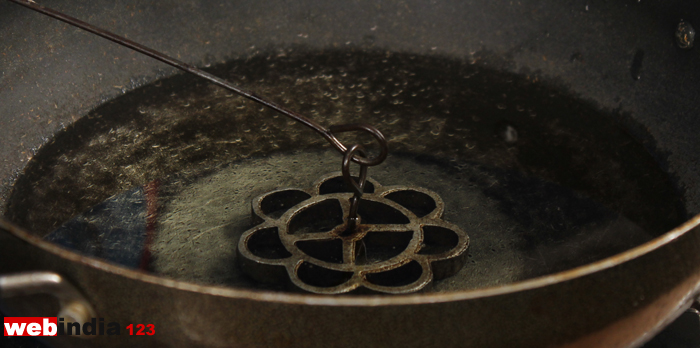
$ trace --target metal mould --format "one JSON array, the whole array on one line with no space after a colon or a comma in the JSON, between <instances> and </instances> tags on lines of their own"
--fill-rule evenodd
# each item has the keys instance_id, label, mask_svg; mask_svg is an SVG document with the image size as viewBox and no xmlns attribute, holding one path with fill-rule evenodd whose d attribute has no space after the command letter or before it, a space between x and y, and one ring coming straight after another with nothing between
<instances>
[{"instance_id":1,"label":"metal mould","mask_svg":"<svg viewBox=\"0 0 700 348\"><path fill-rule=\"evenodd\" d=\"M335 173L324 177L307 190L297 189L285 189L269 192L252 199L252 218L255 226L242 235L238 244L238 261L243 271L257 281L278 284L291 283L302 290L322 294L340 294L363 288L377 292L397 294L414 292L424 288L433 281L451 276L461 269L465 262L469 238L460 228L441 219L444 212L444 203L436 193L422 188L403 186L383 186L369 177L359 209L360 223L354 231L349 228L348 215L353 194L347 187L341 174Z\"/></svg>"}]
</instances>

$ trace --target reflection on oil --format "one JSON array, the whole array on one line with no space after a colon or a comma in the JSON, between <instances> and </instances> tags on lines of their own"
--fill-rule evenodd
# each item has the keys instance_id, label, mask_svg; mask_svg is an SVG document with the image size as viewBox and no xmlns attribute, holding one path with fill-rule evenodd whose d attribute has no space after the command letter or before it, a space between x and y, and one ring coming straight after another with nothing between
<instances>
[{"instance_id":1,"label":"reflection on oil","mask_svg":"<svg viewBox=\"0 0 700 348\"><path fill-rule=\"evenodd\" d=\"M140 187L113 197L97 205L86 212L72 219L54 231L48 234L45 239L72 250L109 261L130 268L139 268L144 257L145 245L147 233L147 212L146 201L143 188Z\"/></svg>"}]
</instances>

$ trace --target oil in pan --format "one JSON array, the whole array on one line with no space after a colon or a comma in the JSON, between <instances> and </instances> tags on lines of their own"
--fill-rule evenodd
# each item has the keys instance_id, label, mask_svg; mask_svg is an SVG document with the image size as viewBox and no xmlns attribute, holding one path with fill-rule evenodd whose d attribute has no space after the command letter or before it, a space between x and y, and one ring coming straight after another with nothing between
<instances>
[{"instance_id":1,"label":"oil in pan","mask_svg":"<svg viewBox=\"0 0 700 348\"><path fill-rule=\"evenodd\" d=\"M673 185L640 143L594 107L531 79L492 70L471 62L382 51L335 50L319 52L291 49L280 53L237 60L203 71L188 66L183 68L200 76L180 75L156 81L102 105L55 136L33 158L16 184L8 206L8 217L48 240L90 256L174 279L243 288L340 294L439 292L490 287L553 273L599 260L644 243L678 225L687 218ZM350 162L361 162L361 172L373 165L367 177L350 175ZM234 87L243 85L277 101L278 105ZM300 114L328 123L353 126L325 129ZM277 112L281 111L321 133L322 138ZM149 54L165 61L157 51ZM203 76L219 86L200 80Z\"/></svg>"}]
</instances>

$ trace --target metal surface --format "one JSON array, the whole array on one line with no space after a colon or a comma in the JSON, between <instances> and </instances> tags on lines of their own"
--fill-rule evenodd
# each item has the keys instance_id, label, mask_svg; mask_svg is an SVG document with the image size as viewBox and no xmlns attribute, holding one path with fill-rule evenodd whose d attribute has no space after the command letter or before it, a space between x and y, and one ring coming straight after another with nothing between
<instances>
[{"instance_id":1,"label":"metal surface","mask_svg":"<svg viewBox=\"0 0 700 348\"><path fill-rule=\"evenodd\" d=\"M680 17L694 23L699 4L687 1L591 2L587 8L579 1L498 2L486 1L434 3L416 2L356 3L286 2L280 1L232 2L183 1L165 11L155 11L140 1L61 3L66 12L86 15L93 22L114 18L113 30L183 56L184 61L202 66L236 57L247 57L262 49L300 45L312 50L351 46L357 49L371 49L474 60L505 71L537 78L606 110L617 110L619 119L661 164L681 188L689 214L698 214L698 119L697 50L679 50L673 38ZM596 346L617 347L638 346L690 305L700 279L700 232L697 218L642 246L596 263L545 277L484 289L424 295L330 297L243 290L181 282L128 270L64 250L18 228L0 236L2 270L49 269L68 275L104 316L122 322L150 322L160 330L156 338L96 338L91 344L102 346L192 345L207 346L323 346L332 341L339 345L521 347L557 346L584 347ZM66 28L0 5L3 16L2 81L2 105L0 150L6 163L0 169L3 179L23 168L29 154L51 135L101 103L127 90L172 73L119 49L111 48ZM630 77L630 65L638 49L647 52L637 70L638 81ZM192 32L191 22L206 22L212 25ZM105 57L107 61L99 65L85 64ZM116 57L126 64L112 64ZM9 179L2 189L9 193Z\"/></svg>"},{"instance_id":2,"label":"metal surface","mask_svg":"<svg viewBox=\"0 0 700 348\"><path fill-rule=\"evenodd\" d=\"M700 313L694 307L687 310L672 323L650 341L643 346L643 348L700 348Z\"/></svg>"},{"instance_id":3,"label":"metal surface","mask_svg":"<svg viewBox=\"0 0 700 348\"><path fill-rule=\"evenodd\" d=\"M346 153L343 158L342 165L342 172L343 178L349 188L353 191L353 195L350 199L350 205L347 216L348 224L346 231L342 233L350 234L355 232L357 227L360 223L359 217L357 216L360 200L364 192L367 178L367 167L363 165L360 165L360 171L356 181L351 175L350 170L350 164L355 152L357 152L364 157L364 148L358 144L351 147Z\"/></svg>"},{"instance_id":4,"label":"metal surface","mask_svg":"<svg viewBox=\"0 0 700 348\"><path fill-rule=\"evenodd\" d=\"M96 318L97 314L91 305L79 291L59 274L51 272L26 272L16 274L0 275L0 297L7 299L13 297L40 294L47 294L53 296L59 300L60 310L55 316L65 319L65 323L75 322L82 326L85 322L90 322L91 318ZM76 337L89 338L88 336L78 334ZM0 225L0 229L8 226Z\"/></svg>"},{"instance_id":5,"label":"metal surface","mask_svg":"<svg viewBox=\"0 0 700 348\"><path fill-rule=\"evenodd\" d=\"M242 235L238 244L240 266L250 276L262 282L284 283L289 281L300 289L319 294L337 294L366 289L382 293L399 294L414 292L426 287L435 279L442 279L457 273L466 261L466 252L469 242L467 234L455 225L443 221L444 203L436 193L421 188L394 186L384 187L372 179L372 192L364 194L359 216L362 222L350 233L352 201L356 193L337 188L342 175L332 174L320 179L310 190L284 189L261 195L253 200L252 209L256 226Z\"/></svg>"},{"instance_id":6,"label":"metal surface","mask_svg":"<svg viewBox=\"0 0 700 348\"><path fill-rule=\"evenodd\" d=\"M129 345L140 346L155 344L178 346L200 345L223 346L235 342L240 345L273 345L324 346L331 339L340 346L372 345L381 336L389 346L416 346L438 344L457 347L472 346L541 346L542 342L569 347L588 347L596 345L611 347L626 347L640 344L651 337L692 303L700 277L700 230L694 228L700 221L696 218L661 238L619 256L570 271L507 286L466 292L425 295L334 297L249 291L179 282L111 266L101 261L81 257L39 239L20 229L11 228L11 232L22 239L4 240L16 250L29 253L20 267L36 267L44 265L98 281L81 281L83 291L107 321L155 323L159 334L145 339L127 336L94 338L95 344L104 347ZM377 324L394 322L389 332ZM636 274L637 269L645 269L644 275Z\"/></svg>"}]
</instances>

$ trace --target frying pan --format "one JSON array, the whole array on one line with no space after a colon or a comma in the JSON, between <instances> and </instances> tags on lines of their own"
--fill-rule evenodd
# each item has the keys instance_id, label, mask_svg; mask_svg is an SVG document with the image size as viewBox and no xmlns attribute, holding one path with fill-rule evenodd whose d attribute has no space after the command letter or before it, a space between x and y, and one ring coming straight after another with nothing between
<instances>
[{"instance_id":1,"label":"frying pan","mask_svg":"<svg viewBox=\"0 0 700 348\"><path fill-rule=\"evenodd\" d=\"M639 346L686 309L697 295L700 278L700 223L698 179L697 94L697 49L679 49L673 36L680 20L695 24L700 5L687 1L508 1L436 2L404 1L371 2L267 1L172 1L152 3L102 0L72 3L51 0L44 4L99 25L201 67L234 61L256 63L255 57L273 57L290 50L324 54L331 51L361 55L366 52L424 57L434 63L475 62L481 69L540 82L550 94L563 93L602 113L614 123L594 123L624 129L666 176L664 185L640 184L643 202L663 198L631 219L662 230L643 242L632 241L628 248L583 263L559 264L515 281L494 282L488 286L395 296L376 295L326 296L215 285L140 272L67 250L41 238L63 222L124 188L113 187L59 213L50 224L28 217L48 215L65 203L37 205L41 201L17 198L18 186L41 188L47 180L26 175L31 156L42 156L42 147L51 145L53 137L110 101L124 100L122 94L178 73L149 59L9 3L0 3L2 55L0 138L3 214L23 228L0 234L0 272L52 271L74 285L101 318L121 323L150 323L157 328L156 336L98 336L88 341L59 336L52 344L73 346L314 346L623 347ZM57 306L45 297L15 298L4 302L23 316L53 315ZM635 210L635 195L617 206L623 213ZM626 186L625 176L603 187L600 192ZM496 273L497 267L477 263L466 270L476 274L480 266ZM639 177L659 177L641 166ZM15 206L17 200L35 205Z\"/></svg>"}]
</instances>

